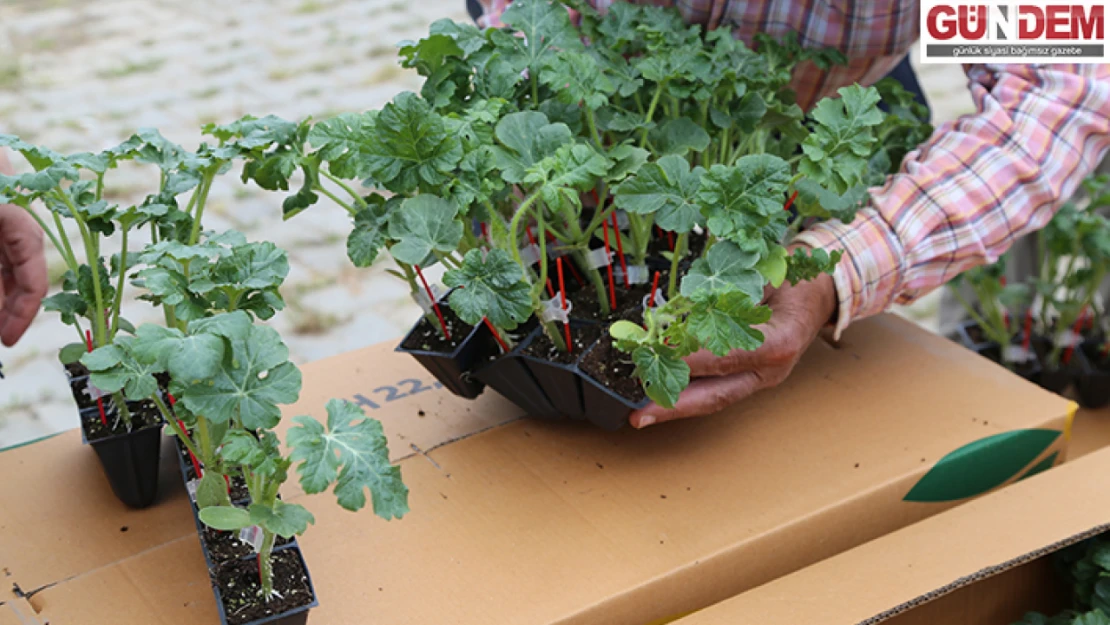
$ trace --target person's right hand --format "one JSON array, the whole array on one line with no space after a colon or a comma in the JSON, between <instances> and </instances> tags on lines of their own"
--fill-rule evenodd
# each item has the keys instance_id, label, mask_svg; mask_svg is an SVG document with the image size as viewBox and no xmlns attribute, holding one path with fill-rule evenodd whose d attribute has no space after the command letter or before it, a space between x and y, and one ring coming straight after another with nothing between
<instances>
[{"instance_id":1,"label":"person's right hand","mask_svg":"<svg viewBox=\"0 0 1110 625\"><path fill-rule=\"evenodd\" d=\"M0 341L7 346L13 346L28 328L37 313L48 288L48 276L43 244L43 233L38 223L22 208L12 205L0 205ZM4 154L0 152L0 173L10 173L10 167Z\"/></svg>"}]
</instances>

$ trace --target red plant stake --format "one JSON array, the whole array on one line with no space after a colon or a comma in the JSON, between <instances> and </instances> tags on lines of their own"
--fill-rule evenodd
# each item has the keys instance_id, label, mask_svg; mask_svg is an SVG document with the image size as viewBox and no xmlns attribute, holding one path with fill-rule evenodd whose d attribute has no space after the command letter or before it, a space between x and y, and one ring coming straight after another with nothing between
<instances>
[{"instance_id":1,"label":"red plant stake","mask_svg":"<svg viewBox=\"0 0 1110 625\"><path fill-rule=\"evenodd\" d=\"M1023 349L1027 352L1029 351L1031 343L1031 336L1033 316L1031 307L1026 313L1023 334L1024 332L1023 341Z\"/></svg>"},{"instance_id":2,"label":"red plant stake","mask_svg":"<svg viewBox=\"0 0 1110 625\"><path fill-rule=\"evenodd\" d=\"M491 323L488 318L483 318L483 321L489 329L495 338L502 348L503 352L508 352L509 350L507 345L501 337L499 333ZM549 283L550 286L550 280Z\"/></svg>"},{"instance_id":3,"label":"red plant stake","mask_svg":"<svg viewBox=\"0 0 1110 625\"><path fill-rule=\"evenodd\" d=\"M612 225L616 240L620 264L624 275L624 283L626 288L630 288L629 276L625 258L623 251L623 247L616 212L612 213Z\"/></svg>"},{"instance_id":4,"label":"red plant stake","mask_svg":"<svg viewBox=\"0 0 1110 625\"><path fill-rule=\"evenodd\" d=\"M480 230L482 238L488 243L490 239L489 238L488 225L484 222L480 222Z\"/></svg>"},{"instance_id":5,"label":"red plant stake","mask_svg":"<svg viewBox=\"0 0 1110 625\"><path fill-rule=\"evenodd\" d=\"M185 449L189 456L197 478L199 479L203 477L203 472L199 463L192 451L187 448ZM186 428L182 420L178 418L176 421L183 435L187 435ZM167 393L168 400L171 408L175 406L176 400L172 393Z\"/></svg>"},{"instance_id":6,"label":"red plant stake","mask_svg":"<svg viewBox=\"0 0 1110 625\"><path fill-rule=\"evenodd\" d=\"M798 190L795 190L788 200L784 206L784 211L788 211L791 207L795 200L798 194Z\"/></svg>"},{"instance_id":7,"label":"red plant stake","mask_svg":"<svg viewBox=\"0 0 1110 625\"><path fill-rule=\"evenodd\" d=\"M1083 318L1086 312L1086 306L1080 312L1079 318L1076 321L1072 328L1072 332L1074 335L1078 335L1080 331ZM1068 346L1063 356L1062 361L1064 364L1068 364L1074 352L1074 344Z\"/></svg>"},{"instance_id":8,"label":"red plant stake","mask_svg":"<svg viewBox=\"0 0 1110 625\"><path fill-rule=\"evenodd\" d=\"M557 258L557 269L560 288L561 306L563 311L567 310L566 297L566 292L563 274L563 268L562 257ZM573 353L573 348L569 323L569 317L564 326L568 353Z\"/></svg>"},{"instance_id":9,"label":"red plant stake","mask_svg":"<svg viewBox=\"0 0 1110 625\"><path fill-rule=\"evenodd\" d=\"M658 270L654 274L650 295L649 296L648 307L654 307L654 301L656 290L657 290L660 273Z\"/></svg>"},{"instance_id":10,"label":"red plant stake","mask_svg":"<svg viewBox=\"0 0 1110 625\"><path fill-rule=\"evenodd\" d=\"M97 402L100 420L105 429L109 428L106 418L102 397L97 396ZM86 338L87 350L90 354L93 350L93 346L91 330L86 329Z\"/></svg>"},{"instance_id":11,"label":"red plant stake","mask_svg":"<svg viewBox=\"0 0 1110 625\"><path fill-rule=\"evenodd\" d=\"M610 305L614 310L616 307L615 294L615 285L612 264L611 261L607 266L610 300ZM611 254L609 239L609 229L607 221L603 221L603 227L605 250L607 257Z\"/></svg>"},{"instance_id":12,"label":"red plant stake","mask_svg":"<svg viewBox=\"0 0 1110 625\"><path fill-rule=\"evenodd\" d=\"M445 320L438 303L431 290L428 283L425 278L419 265L413 265L420 279L433 306L445 336L448 341L452 340L446 325Z\"/></svg>"}]
</instances>

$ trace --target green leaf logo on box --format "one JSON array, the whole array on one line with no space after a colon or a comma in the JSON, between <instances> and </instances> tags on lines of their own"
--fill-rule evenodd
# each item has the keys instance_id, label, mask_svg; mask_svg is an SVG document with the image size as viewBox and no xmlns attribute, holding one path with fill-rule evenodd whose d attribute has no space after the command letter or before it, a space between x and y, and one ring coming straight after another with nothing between
<instances>
[{"instance_id":1,"label":"green leaf logo on box","mask_svg":"<svg viewBox=\"0 0 1110 625\"><path fill-rule=\"evenodd\" d=\"M945 502L965 499L985 493L1004 484L1020 475L1022 480L1050 467L1057 457L1055 453L1027 471L1030 464L1048 450L1062 434L1060 430L1044 429L1022 429L992 435L970 443L944 456L904 497L904 501L925 502Z\"/></svg>"}]
</instances>

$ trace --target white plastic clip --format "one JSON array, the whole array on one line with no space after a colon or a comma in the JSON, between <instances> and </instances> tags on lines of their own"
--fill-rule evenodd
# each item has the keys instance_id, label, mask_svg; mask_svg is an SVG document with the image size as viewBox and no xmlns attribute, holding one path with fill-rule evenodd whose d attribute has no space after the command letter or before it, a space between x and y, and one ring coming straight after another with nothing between
<instances>
[{"instance_id":1,"label":"white plastic clip","mask_svg":"<svg viewBox=\"0 0 1110 625\"><path fill-rule=\"evenodd\" d=\"M586 253L586 261L588 266L593 269L607 266L612 264L613 253L611 251L607 252L604 248L599 248Z\"/></svg>"},{"instance_id":2,"label":"white plastic clip","mask_svg":"<svg viewBox=\"0 0 1110 625\"><path fill-rule=\"evenodd\" d=\"M88 382L82 392L94 401L98 399L110 395L102 391Z\"/></svg>"},{"instance_id":3,"label":"white plastic clip","mask_svg":"<svg viewBox=\"0 0 1110 625\"><path fill-rule=\"evenodd\" d=\"M1063 348L1073 348L1079 345L1082 341L1082 336L1069 329L1059 332L1054 338L1055 346Z\"/></svg>"},{"instance_id":4,"label":"white plastic clip","mask_svg":"<svg viewBox=\"0 0 1110 625\"><path fill-rule=\"evenodd\" d=\"M199 480L194 478L186 483L186 489L191 501L195 503L197 498L197 491L199 484Z\"/></svg>"},{"instance_id":5,"label":"white plastic clip","mask_svg":"<svg viewBox=\"0 0 1110 625\"><path fill-rule=\"evenodd\" d=\"M649 281L650 271L646 265L634 265L628 267L628 284L644 284ZM624 269L618 266L614 268L614 277L619 281L624 281Z\"/></svg>"},{"instance_id":6,"label":"white plastic clip","mask_svg":"<svg viewBox=\"0 0 1110 625\"><path fill-rule=\"evenodd\" d=\"M615 211L616 216L618 228L623 230L628 228L630 223L628 214L622 210Z\"/></svg>"},{"instance_id":7,"label":"white plastic clip","mask_svg":"<svg viewBox=\"0 0 1110 625\"><path fill-rule=\"evenodd\" d=\"M643 297L642 302L643 309L654 308L658 308L666 305L667 302L664 296L662 288L657 288L654 296L654 300L651 300L651 293L647 294ZM649 300L651 305L649 307Z\"/></svg>"},{"instance_id":8,"label":"white plastic clip","mask_svg":"<svg viewBox=\"0 0 1110 625\"><path fill-rule=\"evenodd\" d=\"M421 307L425 314L431 313L434 309L433 304L429 299L426 291L421 289L412 295L415 302ZM447 289L438 283L434 283L429 286L438 303L447 292Z\"/></svg>"},{"instance_id":9,"label":"white plastic clip","mask_svg":"<svg viewBox=\"0 0 1110 625\"><path fill-rule=\"evenodd\" d=\"M238 536L239 540L251 546L256 553L260 551L264 537L262 529L257 524L241 529Z\"/></svg>"},{"instance_id":10,"label":"white plastic clip","mask_svg":"<svg viewBox=\"0 0 1110 625\"><path fill-rule=\"evenodd\" d=\"M1003 362L1026 363L1035 359L1034 353L1030 350L1021 345L1015 345L1011 344L1006 346L1003 351Z\"/></svg>"},{"instance_id":11,"label":"white plastic clip","mask_svg":"<svg viewBox=\"0 0 1110 625\"><path fill-rule=\"evenodd\" d=\"M539 261L541 257L540 252L540 247L536 244L529 244L519 250L521 258L525 265L529 266L533 265Z\"/></svg>"},{"instance_id":12,"label":"white plastic clip","mask_svg":"<svg viewBox=\"0 0 1110 625\"><path fill-rule=\"evenodd\" d=\"M571 310L573 309L573 302L567 299L565 311L562 307L561 295L557 294L549 300L542 301L543 309L541 315L541 319L545 322L556 321L562 323L568 323Z\"/></svg>"}]
</instances>

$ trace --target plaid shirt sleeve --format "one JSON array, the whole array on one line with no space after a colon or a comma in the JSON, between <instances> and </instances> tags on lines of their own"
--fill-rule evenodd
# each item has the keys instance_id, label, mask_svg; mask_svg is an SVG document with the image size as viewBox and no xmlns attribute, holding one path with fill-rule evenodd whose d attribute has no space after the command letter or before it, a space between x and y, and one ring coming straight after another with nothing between
<instances>
[{"instance_id":1,"label":"plaid shirt sleeve","mask_svg":"<svg viewBox=\"0 0 1110 625\"><path fill-rule=\"evenodd\" d=\"M844 256L833 276L839 301L836 336L853 320L880 313L894 303L908 303L933 290L967 268L995 261L1020 236L1043 227L1089 172L1094 171L1110 146L1110 65L975 65L965 68L978 112L941 125L928 141L905 158L898 174L891 176L883 187L871 189L871 202L850 225L824 222L800 234L795 240L815 248L844 249Z\"/></svg>"}]
</instances>

